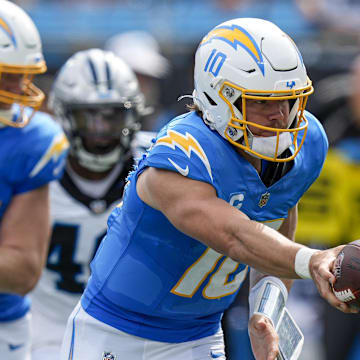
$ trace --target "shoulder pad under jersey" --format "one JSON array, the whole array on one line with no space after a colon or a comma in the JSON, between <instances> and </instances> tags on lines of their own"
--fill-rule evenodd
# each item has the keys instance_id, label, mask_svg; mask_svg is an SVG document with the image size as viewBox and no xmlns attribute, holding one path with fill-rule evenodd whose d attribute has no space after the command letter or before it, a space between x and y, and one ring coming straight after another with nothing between
<instances>
[{"instance_id":1,"label":"shoulder pad under jersey","mask_svg":"<svg viewBox=\"0 0 360 360\"><path fill-rule=\"evenodd\" d=\"M173 120L159 132L154 144L144 161L145 165L169 170L177 172L182 175L197 180L213 183L213 176L212 165L215 161L216 143L213 132L206 126L201 118L193 112L178 117Z\"/></svg>"},{"instance_id":2,"label":"shoulder pad under jersey","mask_svg":"<svg viewBox=\"0 0 360 360\"><path fill-rule=\"evenodd\" d=\"M69 145L68 141L60 126L48 115L44 113L37 112L26 127L22 129L16 129L12 132L14 139L17 138L17 152L18 160L14 164L12 175L19 186L17 190L18 193L25 192L43 185L62 176Z\"/></svg>"}]
</instances>

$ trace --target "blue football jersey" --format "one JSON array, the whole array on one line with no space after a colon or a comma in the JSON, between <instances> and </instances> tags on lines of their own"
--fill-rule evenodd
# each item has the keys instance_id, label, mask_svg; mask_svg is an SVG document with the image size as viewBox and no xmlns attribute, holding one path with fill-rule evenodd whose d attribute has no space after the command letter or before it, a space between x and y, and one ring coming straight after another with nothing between
<instances>
[{"instance_id":1,"label":"blue football jersey","mask_svg":"<svg viewBox=\"0 0 360 360\"><path fill-rule=\"evenodd\" d=\"M265 186L254 167L238 153L230 143L208 127L196 113L192 112L174 119L160 131L151 149L140 162L137 168L129 177L122 203L113 211L108 220L108 231L92 263L92 274L82 298L82 306L90 315L118 329L137 336L165 342L182 342L196 339L214 334L219 328L222 315L234 299L248 271L248 266L236 262L177 230L162 213L143 203L136 193L136 181L139 174L148 166L177 172L192 179L209 183L216 189L217 196L247 214L250 219L265 223L277 229L288 215L288 210L293 207L319 174L325 158L328 146L326 136L320 124L312 114L308 113L309 127L303 147L295 158L291 170L269 187Z\"/></svg>"},{"instance_id":2,"label":"blue football jersey","mask_svg":"<svg viewBox=\"0 0 360 360\"><path fill-rule=\"evenodd\" d=\"M0 154L0 218L1 220L9 204L14 196L33 190L55 179L61 177L65 163L65 159L69 145L67 140L59 125L52 120L49 115L37 111L28 125L23 128L15 128L6 126L0 128L1 146L2 150ZM9 294L0 294L0 321L4 321L13 320L22 317L29 309L29 300L25 297Z\"/></svg>"}]
</instances>

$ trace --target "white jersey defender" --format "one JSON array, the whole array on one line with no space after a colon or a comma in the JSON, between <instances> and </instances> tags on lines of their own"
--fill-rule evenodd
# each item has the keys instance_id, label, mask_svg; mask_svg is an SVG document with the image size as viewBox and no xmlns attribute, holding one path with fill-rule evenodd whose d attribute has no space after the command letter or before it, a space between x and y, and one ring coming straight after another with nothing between
<instances>
[{"instance_id":1,"label":"white jersey defender","mask_svg":"<svg viewBox=\"0 0 360 360\"><path fill-rule=\"evenodd\" d=\"M50 188L51 210L51 215L53 230L46 267L37 286L31 294L32 303L33 343L32 360L38 360L42 359L53 360L58 358L67 320L72 311L78 302L85 287L90 274L89 265L99 244L106 232L106 225L108 216L121 199L122 190L125 184L126 171L134 165L132 158L124 169L115 169L104 181L110 180L109 189L114 195L114 185L119 196L111 200L107 195L100 200L93 200L78 188L87 184L84 182L73 182L71 187L65 179L77 179L67 168L63 180L52 183ZM139 131L132 140L134 157L140 156L150 145L155 134L151 132ZM83 195L82 199L79 194Z\"/></svg>"},{"instance_id":2,"label":"white jersey defender","mask_svg":"<svg viewBox=\"0 0 360 360\"><path fill-rule=\"evenodd\" d=\"M53 360L58 359L67 319L82 294L90 275L89 265L106 231L106 222L111 211L121 199L128 174L134 167L135 159L149 147L155 134L147 132L139 132L142 116L145 109L144 97L140 90L135 74L122 60L110 52L99 49L91 49L77 52L67 60L56 77L49 98L49 105L62 125L70 142L70 150L63 178L51 187L51 212L53 228L46 266L38 285L32 293L33 309L33 343L32 360L42 359Z\"/></svg>"}]
</instances>

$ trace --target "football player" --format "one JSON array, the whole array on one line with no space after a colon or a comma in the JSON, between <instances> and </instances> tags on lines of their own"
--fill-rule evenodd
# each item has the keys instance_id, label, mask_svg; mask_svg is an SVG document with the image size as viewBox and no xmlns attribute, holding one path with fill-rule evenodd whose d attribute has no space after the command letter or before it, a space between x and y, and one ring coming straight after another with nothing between
<instances>
[{"instance_id":1,"label":"football player","mask_svg":"<svg viewBox=\"0 0 360 360\"><path fill-rule=\"evenodd\" d=\"M341 247L324 251L314 250L294 242L297 214L297 202L319 174L326 155L328 144L324 131L317 119L305 110L306 102L313 89L299 51L293 41L273 23L256 18L239 18L222 23L207 34L200 43L195 58L193 104L191 111L172 120L159 133L153 146L129 177L122 204L113 211L108 220L108 230L91 265L92 274L82 297L69 319L61 352L61 360L101 359L110 354L115 358L136 360L225 359L223 338L220 322L224 310L229 307L251 266L249 331L255 359L273 360L278 356L283 338L295 359L301 349L301 335L285 308L289 287L293 278L313 278L321 295L333 305L348 313L352 310L333 295L330 284L335 280L330 268ZM293 334L297 336L288 342L285 337ZM276 333L279 323L281 331Z\"/></svg>"},{"instance_id":2,"label":"football player","mask_svg":"<svg viewBox=\"0 0 360 360\"><path fill-rule=\"evenodd\" d=\"M33 76L46 72L46 64L43 57L40 37L38 31L30 17L19 7L13 3L5 0L0 0L0 132L1 142L0 167L0 308L0 359L28 360L30 355L30 301L25 295L34 287L40 276L45 261L50 229L48 183L61 176L69 143L60 127L46 114L36 111L40 106L44 98L44 93L33 84Z\"/></svg>"},{"instance_id":3,"label":"football player","mask_svg":"<svg viewBox=\"0 0 360 360\"><path fill-rule=\"evenodd\" d=\"M67 319L80 298L89 276L89 264L98 246L106 231L106 220L112 210L122 197L126 177L134 165L134 160L150 146L154 133L140 131L141 118L145 108L143 95L139 89L137 80L131 69L119 58L110 52L96 49L77 52L63 65L54 81L49 97L49 106L65 130L71 145L64 175L61 180L52 184L50 188L52 230L51 241L46 265L39 283L31 294L33 319L33 343L32 360L50 359L54 360L58 358Z\"/></svg>"}]
</instances>

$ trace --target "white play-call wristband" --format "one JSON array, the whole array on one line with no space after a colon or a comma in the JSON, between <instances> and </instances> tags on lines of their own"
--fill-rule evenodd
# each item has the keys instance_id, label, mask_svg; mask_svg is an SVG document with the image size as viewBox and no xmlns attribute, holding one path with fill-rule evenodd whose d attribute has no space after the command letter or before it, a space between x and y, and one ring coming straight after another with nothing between
<instances>
[{"instance_id":1,"label":"white play-call wristband","mask_svg":"<svg viewBox=\"0 0 360 360\"><path fill-rule=\"evenodd\" d=\"M296 254L295 261L295 271L298 276L304 279L312 279L311 274L309 268L310 259L311 257L314 253L319 251L319 250L306 247L302 247Z\"/></svg>"},{"instance_id":2,"label":"white play-call wristband","mask_svg":"<svg viewBox=\"0 0 360 360\"><path fill-rule=\"evenodd\" d=\"M250 291L249 297L250 317L254 314L259 314L268 318L274 327L279 339L279 354L276 359L279 360L295 360L299 358L304 342L304 337L300 329L287 309L286 304L288 293L284 283L279 278L268 276L259 281Z\"/></svg>"},{"instance_id":3,"label":"white play-call wristband","mask_svg":"<svg viewBox=\"0 0 360 360\"><path fill-rule=\"evenodd\" d=\"M255 313L260 313L264 315L270 319L275 327L278 319L286 303L288 295L288 292L283 282L279 278L268 276L261 279L255 286L251 288L249 295L249 309L250 317Z\"/></svg>"}]
</instances>

